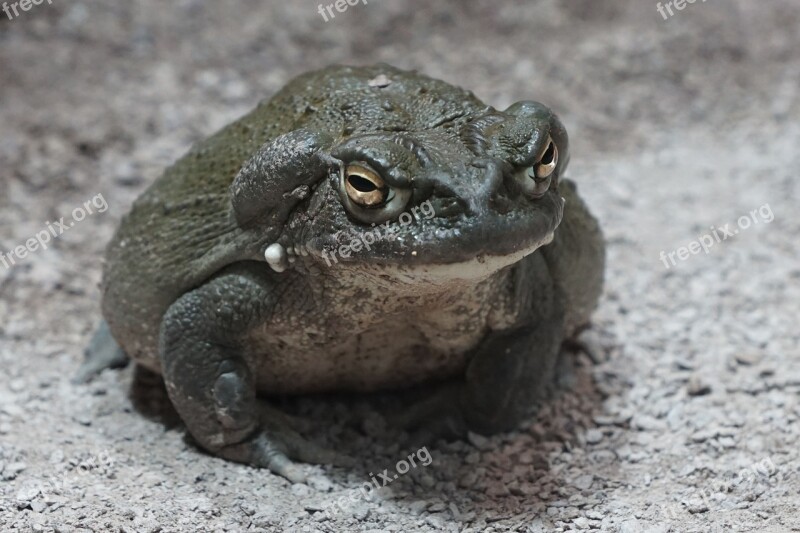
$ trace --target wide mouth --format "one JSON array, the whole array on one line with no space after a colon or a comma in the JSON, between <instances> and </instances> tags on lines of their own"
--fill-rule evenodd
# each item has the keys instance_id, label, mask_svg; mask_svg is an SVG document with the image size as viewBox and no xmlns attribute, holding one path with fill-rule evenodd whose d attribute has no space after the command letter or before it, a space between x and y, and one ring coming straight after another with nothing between
<instances>
[{"instance_id":1,"label":"wide mouth","mask_svg":"<svg viewBox=\"0 0 800 533\"><path fill-rule=\"evenodd\" d=\"M434 285L448 285L464 281L466 282L483 280L501 270L522 260L542 246L550 243L555 235L551 233L540 242L535 243L525 248L503 255L481 254L471 258L456 262L440 263L412 263L404 265L375 263L364 265L361 270L373 268L373 273L389 277L399 282L410 284L428 283Z\"/></svg>"},{"instance_id":2,"label":"wide mouth","mask_svg":"<svg viewBox=\"0 0 800 533\"><path fill-rule=\"evenodd\" d=\"M375 265L379 267L400 267L403 272L409 267L420 267L417 272L427 272L434 278L441 276L468 277L473 273L480 274L498 270L521 259L552 240L554 233L562 218L564 201L557 191L548 191L543 197L502 213L488 209L476 217L464 212L445 217L402 216L397 220L374 226L353 226L347 231L316 237L305 245L305 251L325 264L344 267L350 264Z\"/></svg>"}]
</instances>

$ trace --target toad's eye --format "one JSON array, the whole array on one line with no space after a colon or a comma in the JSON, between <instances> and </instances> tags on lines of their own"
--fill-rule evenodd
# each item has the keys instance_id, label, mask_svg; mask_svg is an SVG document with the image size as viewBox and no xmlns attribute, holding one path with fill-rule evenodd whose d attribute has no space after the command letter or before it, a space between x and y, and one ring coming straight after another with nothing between
<instances>
[{"instance_id":1,"label":"toad's eye","mask_svg":"<svg viewBox=\"0 0 800 533\"><path fill-rule=\"evenodd\" d=\"M534 178L539 179L547 178L552 174L556 167L558 162L558 150L554 142L550 139L545 150L533 168L534 174Z\"/></svg>"},{"instance_id":2,"label":"toad's eye","mask_svg":"<svg viewBox=\"0 0 800 533\"><path fill-rule=\"evenodd\" d=\"M336 179L338 194L341 202L348 213L360 222L376 224L390 220L400 215L410 201L412 194L412 188L394 186L368 164L361 161L347 163L345 168L331 175Z\"/></svg>"},{"instance_id":3,"label":"toad's eye","mask_svg":"<svg viewBox=\"0 0 800 533\"><path fill-rule=\"evenodd\" d=\"M376 173L370 169L357 163L354 163L347 166L345 173L344 186L348 197L357 205L366 208L377 207L385 203L388 197L389 189L383 179Z\"/></svg>"},{"instance_id":4,"label":"toad's eye","mask_svg":"<svg viewBox=\"0 0 800 533\"><path fill-rule=\"evenodd\" d=\"M548 138L543 150L533 165L522 170L516 174L516 179L524 192L529 196L535 199L540 198L549 190L552 180L552 176L558 164L558 150L556 145L551 138Z\"/></svg>"}]
</instances>

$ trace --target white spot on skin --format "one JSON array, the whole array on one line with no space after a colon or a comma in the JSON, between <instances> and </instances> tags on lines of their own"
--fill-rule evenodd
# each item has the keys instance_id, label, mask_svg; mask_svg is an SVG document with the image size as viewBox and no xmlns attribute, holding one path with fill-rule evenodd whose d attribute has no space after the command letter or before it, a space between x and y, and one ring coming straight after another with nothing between
<instances>
[{"instance_id":1,"label":"white spot on skin","mask_svg":"<svg viewBox=\"0 0 800 533\"><path fill-rule=\"evenodd\" d=\"M273 243L266 248L264 255L267 262L274 271L279 272L285 271L288 266L288 259L286 249L278 243Z\"/></svg>"},{"instance_id":2,"label":"white spot on skin","mask_svg":"<svg viewBox=\"0 0 800 533\"><path fill-rule=\"evenodd\" d=\"M387 86L391 84L391 80L384 74L380 74L369 81L368 84L371 87L375 87L382 88Z\"/></svg>"}]
</instances>

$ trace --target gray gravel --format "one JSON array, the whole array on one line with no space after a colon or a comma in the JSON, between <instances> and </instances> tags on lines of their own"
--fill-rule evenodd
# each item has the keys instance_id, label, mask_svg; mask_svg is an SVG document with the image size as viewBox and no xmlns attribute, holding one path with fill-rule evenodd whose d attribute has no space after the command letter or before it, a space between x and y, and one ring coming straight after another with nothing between
<instances>
[{"instance_id":1,"label":"gray gravel","mask_svg":"<svg viewBox=\"0 0 800 533\"><path fill-rule=\"evenodd\" d=\"M8 19L0 12L0 252L11 250L100 193L109 209L86 217L57 239L0 275L0 531L302 531L469 531L800 532L798 428L800 379L800 257L798 204L800 156L800 5L794 0L697 2L664 21L650 1L378 2L354 6L325 23L313 2L199 1L54 2ZM414 68L466 87L497 107L525 97L542 100L559 111L573 138L571 174L604 226L609 244L607 288L593 328L582 338L587 349L564 359L557 396L514 433L450 444L424 443L433 460L363 498L358 489L413 452L376 412L397 407L399 398L310 398L287 402L284 408L311 420L309 435L361 460L352 470L308 466L312 482L293 486L269 473L209 457L188 442L157 381L132 369L108 372L86 387L68 383L98 317L98 286L103 246L135 197L194 142L245 112L297 73L332 63L364 64L379 61ZM726 225L740 232L667 268L660 258ZM754 209L757 223L739 226Z\"/></svg>"}]
</instances>

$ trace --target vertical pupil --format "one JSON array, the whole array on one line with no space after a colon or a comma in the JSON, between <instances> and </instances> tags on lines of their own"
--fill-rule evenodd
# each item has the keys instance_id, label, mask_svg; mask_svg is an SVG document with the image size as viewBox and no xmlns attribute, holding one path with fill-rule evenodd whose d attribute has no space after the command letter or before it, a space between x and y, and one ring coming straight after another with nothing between
<instances>
[{"instance_id":1,"label":"vertical pupil","mask_svg":"<svg viewBox=\"0 0 800 533\"><path fill-rule=\"evenodd\" d=\"M551 141L548 146L547 150L543 155L540 163L544 165L548 165L552 164L554 160L555 147L552 141Z\"/></svg>"}]
</instances>

